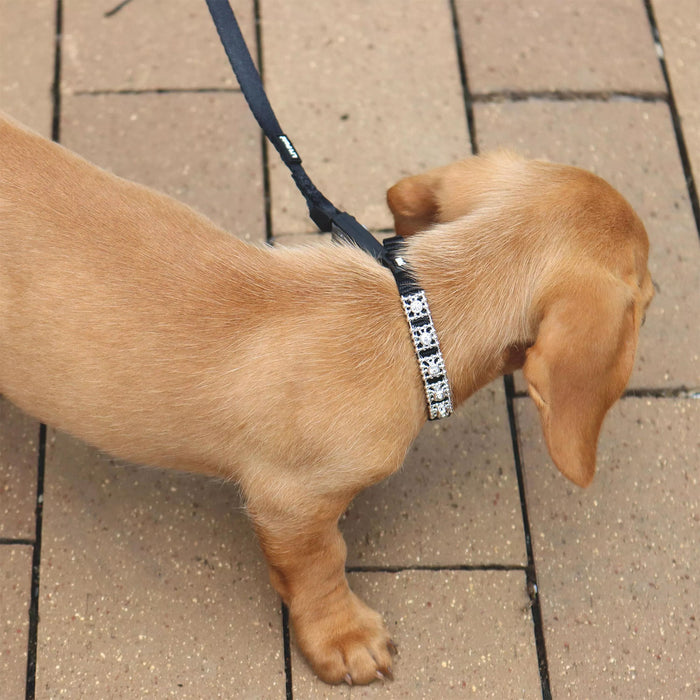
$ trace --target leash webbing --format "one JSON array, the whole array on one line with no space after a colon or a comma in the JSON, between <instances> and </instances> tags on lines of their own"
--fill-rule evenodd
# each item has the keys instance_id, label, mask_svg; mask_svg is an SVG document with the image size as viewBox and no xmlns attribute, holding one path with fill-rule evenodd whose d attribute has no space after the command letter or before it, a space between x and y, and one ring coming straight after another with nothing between
<instances>
[{"instance_id":1,"label":"leash webbing","mask_svg":"<svg viewBox=\"0 0 700 700\"><path fill-rule=\"evenodd\" d=\"M339 237L354 243L391 269L393 264L382 244L350 214L339 210L317 189L304 169L301 158L288 137L283 132L266 95L260 76L248 49L228 0L206 0L217 31L246 100L259 125L288 168L295 183L307 202L310 217L322 232L330 232Z\"/></svg>"},{"instance_id":2,"label":"leash webbing","mask_svg":"<svg viewBox=\"0 0 700 700\"><path fill-rule=\"evenodd\" d=\"M400 236L385 239L383 245L351 215L336 208L315 186L302 166L302 161L291 141L283 132L266 95L259 73L254 64L233 11L228 0L206 0L209 10L226 53L247 102L259 125L288 168L295 183L307 202L310 217L320 230L352 243L371 255L389 269L394 276L409 327L423 382L430 421L452 414L451 393L442 355L425 293L420 287L402 257L404 242Z\"/></svg>"}]
</instances>

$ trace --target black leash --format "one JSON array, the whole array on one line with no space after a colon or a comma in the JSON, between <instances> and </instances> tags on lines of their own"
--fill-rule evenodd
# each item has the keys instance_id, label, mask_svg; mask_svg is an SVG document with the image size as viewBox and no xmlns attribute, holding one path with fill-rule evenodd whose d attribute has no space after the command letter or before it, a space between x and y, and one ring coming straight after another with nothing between
<instances>
[{"instance_id":1,"label":"black leash","mask_svg":"<svg viewBox=\"0 0 700 700\"><path fill-rule=\"evenodd\" d=\"M260 76L254 64L234 14L227 0L206 0L220 38L243 93L252 112L263 131L289 169L296 185L306 200L310 217L322 232L328 232L353 243L391 269L395 266L385 248L370 232L348 213L340 211L316 188L303 167L301 158L290 140L283 132L265 93Z\"/></svg>"},{"instance_id":2,"label":"black leash","mask_svg":"<svg viewBox=\"0 0 700 700\"><path fill-rule=\"evenodd\" d=\"M351 215L336 208L315 186L302 166L301 158L290 140L282 130L267 97L259 74L254 64L228 0L206 0L217 31L246 100L258 123L290 171L296 185L306 200L310 217L322 232L332 232L335 237L354 244L371 255L391 271L395 279L409 326L425 389L429 418L433 420L447 416L452 412L451 394L442 356L425 293L420 287L402 257L404 242L400 236L388 238L381 243Z\"/></svg>"}]
</instances>

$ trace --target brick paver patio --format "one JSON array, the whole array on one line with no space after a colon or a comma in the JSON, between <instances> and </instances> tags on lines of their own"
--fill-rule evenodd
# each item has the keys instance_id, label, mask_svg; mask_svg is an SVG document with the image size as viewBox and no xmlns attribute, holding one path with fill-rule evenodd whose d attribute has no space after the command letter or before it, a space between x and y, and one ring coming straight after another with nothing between
<instances>
[{"instance_id":1,"label":"brick paver patio","mask_svg":"<svg viewBox=\"0 0 700 700\"><path fill-rule=\"evenodd\" d=\"M261 64L271 100L321 191L376 231L391 227L383 192L400 177L477 152L502 147L591 169L613 182L647 223L657 295L649 311L630 388L606 420L599 449L599 472L591 488L580 491L555 471L542 444L538 420L520 377L488 386L445 423L426 425L400 473L358 497L341 523L349 547L349 576L356 591L383 613L399 649L394 681L363 688L331 687L318 682L298 652L233 485L119 463L24 416L0 397L0 698L322 698L383 696L401 698L645 698L681 700L700 697L700 565L700 257L697 179L700 175L700 8L697 0L348 0L342 3L234 0L233 5ZM254 242L297 243L317 240L300 197L274 153L267 154L218 41L203 0L0 0L0 109L118 174L156 187L202 211L234 234Z\"/></svg>"}]
</instances>

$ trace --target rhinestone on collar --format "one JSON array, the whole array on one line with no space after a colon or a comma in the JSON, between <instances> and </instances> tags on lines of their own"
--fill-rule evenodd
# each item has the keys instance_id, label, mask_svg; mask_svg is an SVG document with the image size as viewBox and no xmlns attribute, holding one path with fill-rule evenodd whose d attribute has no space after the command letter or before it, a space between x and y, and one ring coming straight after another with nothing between
<instances>
[{"instance_id":1,"label":"rhinestone on collar","mask_svg":"<svg viewBox=\"0 0 700 700\"><path fill-rule=\"evenodd\" d=\"M420 368L428 406L429 420L435 420L449 416L453 411L450 389L443 358L425 293L421 288L414 292L400 295L404 310L411 332L411 336Z\"/></svg>"}]
</instances>

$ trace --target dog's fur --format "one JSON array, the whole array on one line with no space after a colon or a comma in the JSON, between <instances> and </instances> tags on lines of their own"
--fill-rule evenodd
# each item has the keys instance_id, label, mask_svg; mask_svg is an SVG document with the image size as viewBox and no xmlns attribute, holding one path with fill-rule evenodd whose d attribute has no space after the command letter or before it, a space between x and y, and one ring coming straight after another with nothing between
<instances>
[{"instance_id":1,"label":"dog's fur","mask_svg":"<svg viewBox=\"0 0 700 700\"><path fill-rule=\"evenodd\" d=\"M109 174L6 119L0 118L0 392L31 414L127 460L233 478L240 484L270 568L272 583L289 607L299 643L318 675L326 681L365 683L390 671L392 646L379 616L351 593L344 577L345 547L336 521L359 490L395 472L426 418L425 398L409 333L392 276L369 256L349 246L326 245L297 249L255 248L223 232L206 219L169 198ZM648 241L643 225L623 198L600 178L576 168L522 159L502 153L470 159L401 181L387 193L398 233L407 238L406 258L428 295L456 405L499 375L523 367L554 463L572 481L586 486L594 475L597 438L605 412L622 392L632 369L639 328L653 292L647 265Z\"/></svg>"}]
</instances>

